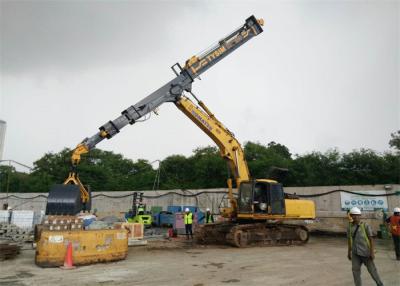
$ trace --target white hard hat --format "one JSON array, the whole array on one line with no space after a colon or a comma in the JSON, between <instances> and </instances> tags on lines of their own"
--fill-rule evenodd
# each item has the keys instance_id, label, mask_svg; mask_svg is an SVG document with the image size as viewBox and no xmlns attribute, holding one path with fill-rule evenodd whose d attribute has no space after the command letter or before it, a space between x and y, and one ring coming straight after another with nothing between
<instances>
[{"instance_id":1,"label":"white hard hat","mask_svg":"<svg viewBox=\"0 0 400 286\"><path fill-rule=\"evenodd\" d=\"M209 212L210 210L210 208L207 208L206 211Z\"/></svg>"},{"instance_id":2,"label":"white hard hat","mask_svg":"<svg viewBox=\"0 0 400 286\"><path fill-rule=\"evenodd\" d=\"M350 214L359 215L361 215L361 211L358 207L354 207L350 209Z\"/></svg>"},{"instance_id":3,"label":"white hard hat","mask_svg":"<svg viewBox=\"0 0 400 286\"><path fill-rule=\"evenodd\" d=\"M7 210L11 210L13 209L9 206L8 205Z\"/></svg>"},{"instance_id":4,"label":"white hard hat","mask_svg":"<svg viewBox=\"0 0 400 286\"><path fill-rule=\"evenodd\" d=\"M393 211L395 213L400 213L400 208L399 207L395 207Z\"/></svg>"},{"instance_id":5,"label":"white hard hat","mask_svg":"<svg viewBox=\"0 0 400 286\"><path fill-rule=\"evenodd\" d=\"M189 212L189 208L185 208L185 212Z\"/></svg>"}]
</instances>

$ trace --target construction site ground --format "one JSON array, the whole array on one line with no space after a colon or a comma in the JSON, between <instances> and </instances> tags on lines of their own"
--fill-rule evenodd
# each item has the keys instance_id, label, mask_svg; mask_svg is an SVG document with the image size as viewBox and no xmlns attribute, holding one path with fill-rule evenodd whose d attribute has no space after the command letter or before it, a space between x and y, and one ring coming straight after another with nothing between
<instances>
[{"instance_id":1,"label":"construction site ground","mask_svg":"<svg viewBox=\"0 0 400 286\"><path fill-rule=\"evenodd\" d=\"M183 238L168 240L149 241L146 246L140 246L130 247L127 259L122 261L81 266L71 270L63 270L59 268L39 268L34 263L35 250L31 249L23 250L17 258L0 262L0 286L9 285L64 285L68 286L89 285L184 285L196 286L217 285L292 285L319 285L354 285L351 270L351 263L346 256L347 252L346 237L321 236L312 236L307 245L293 246L237 248L223 246L203 246L188 242ZM376 266L385 285L400 285L400 261L396 261L390 240L377 240ZM371 278L363 265L362 272L363 285L376 285Z\"/></svg>"}]
</instances>

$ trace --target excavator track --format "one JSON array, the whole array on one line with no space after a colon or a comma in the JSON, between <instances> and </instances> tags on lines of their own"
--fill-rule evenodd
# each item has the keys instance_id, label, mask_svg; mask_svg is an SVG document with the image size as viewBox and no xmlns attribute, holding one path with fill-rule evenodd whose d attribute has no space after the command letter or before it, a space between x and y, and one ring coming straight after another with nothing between
<instances>
[{"instance_id":1,"label":"excavator track","mask_svg":"<svg viewBox=\"0 0 400 286\"><path fill-rule=\"evenodd\" d=\"M243 224L233 223L222 223L218 224L208 224L197 227L195 234L198 243L205 244L225 244L237 247L264 246L293 245L299 245L307 243L309 237L309 233L306 227L299 225L282 224L260 223Z\"/></svg>"}]
</instances>

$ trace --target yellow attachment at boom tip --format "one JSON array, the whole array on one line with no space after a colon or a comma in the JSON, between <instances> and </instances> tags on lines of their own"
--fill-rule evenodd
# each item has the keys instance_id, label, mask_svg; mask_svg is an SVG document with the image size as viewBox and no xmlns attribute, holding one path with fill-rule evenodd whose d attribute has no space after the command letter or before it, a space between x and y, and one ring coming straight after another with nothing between
<instances>
[{"instance_id":1,"label":"yellow attachment at boom tip","mask_svg":"<svg viewBox=\"0 0 400 286\"><path fill-rule=\"evenodd\" d=\"M185 64L185 68L189 68L191 66L195 63L199 61L199 58L196 56L192 56L191 58L187 60Z\"/></svg>"},{"instance_id":2,"label":"yellow attachment at boom tip","mask_svg":"<svg viewBox=\"0 0 400 286\"><path fill-rule=\"evenodd\" d=\"M70 184L78 185L80 189L81 197L82 202L85 203L89 202L90 198L89 193L81 182L78 176L75 172L70 172L68 177L64 182L63 184L65 185Z\"/></svg>"},{"instance_id":3,"label":"yellow attachment at boom tip","mask_svg":"<svg viewBox=\"0 0 400 286\"><path fill-rule=\"evenodd\" d=\"M89 152L89 150L87 146L82 143L80 143L74 150L71 157L71 161L73 165L75 165L79 164L81 158L81 154L84 154Z\"/></svg>"}]
</instances>

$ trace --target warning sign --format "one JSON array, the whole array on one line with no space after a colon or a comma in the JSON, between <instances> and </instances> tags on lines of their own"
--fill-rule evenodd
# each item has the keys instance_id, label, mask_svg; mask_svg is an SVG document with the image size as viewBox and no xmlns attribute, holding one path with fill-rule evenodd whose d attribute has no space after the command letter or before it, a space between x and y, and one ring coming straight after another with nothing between
<instances>
[{"instance_id":1,"label":"warning sign","mask_svg":"<svg viewBox=\"0 0 400 286\"><path fill-rule=\"evenodd\" d=\"M367 210L371 211L378 210L383 210L388 211L388 204L386 194L387 192L380 190L373 191L363 192L363 194L369 194L367 195L351 194L349 193L341 192L341 206L342 210L347 210L353 207L357 207L363 210ZM369 196L371 195L382 195L380 196Z\"/></svg>"}]
</instances>

